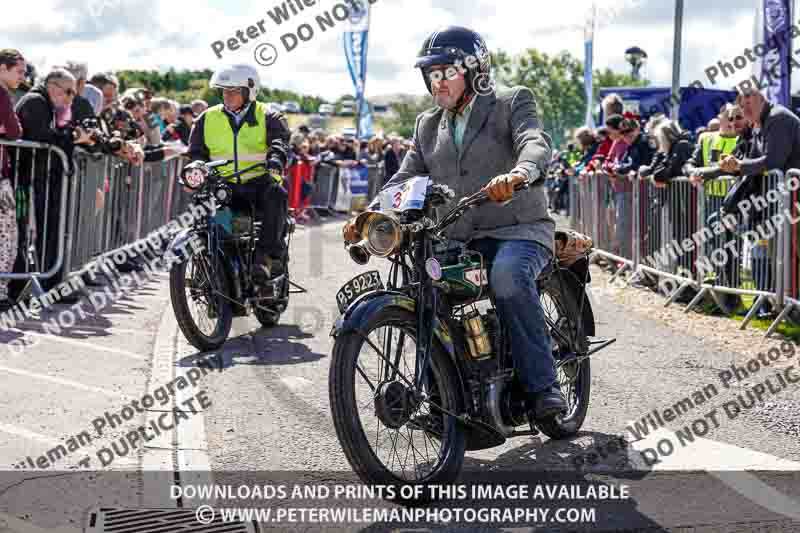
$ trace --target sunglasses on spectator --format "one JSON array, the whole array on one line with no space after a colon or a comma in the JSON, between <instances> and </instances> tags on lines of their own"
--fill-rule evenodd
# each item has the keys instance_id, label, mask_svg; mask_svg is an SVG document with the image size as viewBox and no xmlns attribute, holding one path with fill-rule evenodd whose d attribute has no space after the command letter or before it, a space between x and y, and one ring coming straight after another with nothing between
<instances>
[{"instance_id":1,"label":"sunglasses on spectator","mask_svg":"<svg viewBox=\"0 0 800 533\"><path fill-rule=\"evenodd\" d=\"M65 88L58 84L53 82L53 86L54 85L60 89L65 92L68 97L73 97L77 94L74 88Z\"/></svg>"},{"instance_id":2,"label":"sunglasses on spectator","mask_svg":"<svg viewBox=\"0 0 800 533\"><path fill-rule=\"evenodd\" d=\"M742 115L737 115L733 117L732 116L732 120L743 120L746 118Z\"/></svg>"}]
</instances>

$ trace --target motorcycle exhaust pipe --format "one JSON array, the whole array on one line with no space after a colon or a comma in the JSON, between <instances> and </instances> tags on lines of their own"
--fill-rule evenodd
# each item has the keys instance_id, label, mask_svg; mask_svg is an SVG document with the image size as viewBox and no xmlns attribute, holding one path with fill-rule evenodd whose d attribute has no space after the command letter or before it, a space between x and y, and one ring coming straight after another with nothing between
<instances>
[{"instance_id":1,"label":"motorcycle exhaust pipe","mask_svg":"<svg viewBox=\"0 0 800 533\"><path fill-rule=\"evenodd\" d=\"M366 248L366 241L364 240L357 244L351 245L348 250L350 256L353 261L360 265L365 265L368 263L371 256Z\"/></svg>"}]
</instances>

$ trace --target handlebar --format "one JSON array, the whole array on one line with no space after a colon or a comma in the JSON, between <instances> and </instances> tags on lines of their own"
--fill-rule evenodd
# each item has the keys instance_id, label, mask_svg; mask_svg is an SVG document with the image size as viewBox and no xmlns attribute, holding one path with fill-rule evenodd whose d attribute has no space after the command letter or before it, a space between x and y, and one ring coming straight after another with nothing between
<instances>
[{"instance_id":1,"label":"handlebar","mask_svg":"<svg viewBox=\"0 0 800 533\"><path fill-rule=\"evenodd\" d=\"M458 204L448 213L444 216L435 229L436 233L442 230L456 221L468 210L486 204L490 199L488 193L481 190L472 195L461 199ZM514 193L529 189L530 185L528 180L514 186ZM510 202L511 200L503 203Z\"/></svg>"}]
</instances>

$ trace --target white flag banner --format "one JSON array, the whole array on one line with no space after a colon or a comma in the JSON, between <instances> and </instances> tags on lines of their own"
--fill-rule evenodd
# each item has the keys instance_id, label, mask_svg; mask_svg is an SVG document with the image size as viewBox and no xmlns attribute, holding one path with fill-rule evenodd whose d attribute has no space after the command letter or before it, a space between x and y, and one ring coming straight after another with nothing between
<instances>
[{"instance_id":1,"label":"white flag banner","mask_svg":"<svg viewBox=\"0 0 800 533\"><path fill-rule=\"evenodd\" d=\"M368 0L348 0L345 4L349 10L349 16L346 21L345 19L343 31L346 32L360 32L367 31L369 27L370 6Z\"/></svg>"}]
</instances>

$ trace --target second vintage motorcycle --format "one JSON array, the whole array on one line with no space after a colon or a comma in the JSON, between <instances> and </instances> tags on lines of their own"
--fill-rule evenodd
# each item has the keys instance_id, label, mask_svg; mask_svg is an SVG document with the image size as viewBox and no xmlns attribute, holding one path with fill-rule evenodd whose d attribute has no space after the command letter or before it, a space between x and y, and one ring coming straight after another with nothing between
<instances>
[{"instance_id":1,"label":"second vintage motorcycle","mask_svg":"<svg viewBox=\"0 0 800 533\"><path fill-rule=\"evenodd\" d=\"M183 229L173 240L167 253L177 253L180 249L187 250L183 244L195 239L201 252L188 253L172 266L170 274L170 295L177 322L183 334L196 349L205 351L219 348L229 336L233 317L253 315L265 327L275 326L288 305L290 292L305 292L289 280L289 253L285 254L284 275L268 284L258 285L253 280L253 262L259 227L252 213L240 213L231 211L232 191L227 181L261 166L266 174L266 163L250 165L240 171L222 174L217 168L232 162L225 160L208 163L197 161L184 167L178 181L193 192L191 201L198 205L211 202L217 207L189 228ZM289 248L295 228L294 218L288 216L284 238ZM290 286L298 287L301 291L290 291Z\"/></svg>"}]
</instances>

